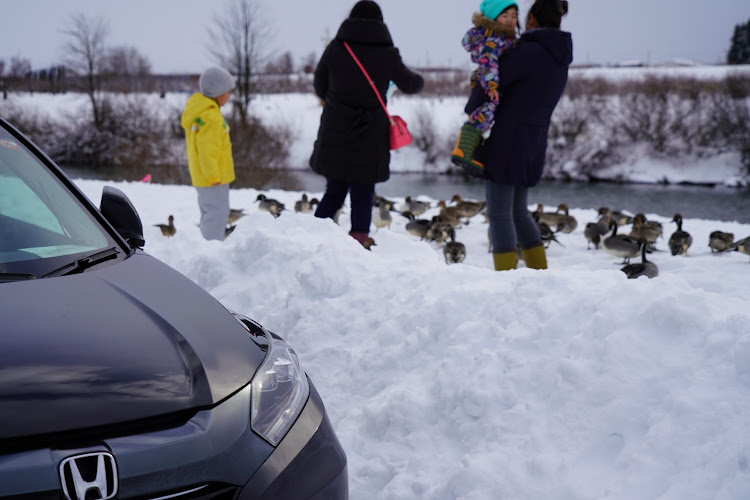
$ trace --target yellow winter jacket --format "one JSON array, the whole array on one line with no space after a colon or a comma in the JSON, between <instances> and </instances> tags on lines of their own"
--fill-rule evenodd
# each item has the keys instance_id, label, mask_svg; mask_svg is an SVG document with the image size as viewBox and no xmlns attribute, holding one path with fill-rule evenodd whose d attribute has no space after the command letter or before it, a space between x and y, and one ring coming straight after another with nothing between
<instances>
[{"instance_id":1,"label":"yellow winter jacket","mask_svg":"<svg viewBox=\"0 0 750 500\"><path fill-rule=\"evenodd\" d=\"M216 101L199 93L195 93L188 100L181 116L181 124L185 132L188 164L193 186L200 187L208 187L217 183L228 184L235 180L235 175L231 144L229 133L230 128L224 118Z\"/></svg>"}]
</instances>

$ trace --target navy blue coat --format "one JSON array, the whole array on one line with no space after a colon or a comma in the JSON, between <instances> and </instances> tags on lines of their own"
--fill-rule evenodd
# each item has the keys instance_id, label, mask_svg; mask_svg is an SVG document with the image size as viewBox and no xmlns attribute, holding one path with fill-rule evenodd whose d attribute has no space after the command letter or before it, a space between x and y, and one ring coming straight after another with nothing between
<instances>
[{"instance_id":1,"label":"navy blue coat","mask_svg":"<svg viewBox=\"0 0 750 500\"><path fill-rule=\"evenodd\" d=\"M398 49L394 47L387 25L379 21L367 19L346 19L342 24L334 40L329 44L321 57L314 74L314 88L316 93L325 103L322 112L318 134L310 161L311 168L316 172L327 177L350 183L361 184L372 184L389 179L390 150L388 130L389 126L388 119L371 86L342 43L346 40L371 77L384 101L389 82L393 81L400 90L408 94L418 93L424 85L423 77L409 70L403 63Z\"/></svg>"},{"instance_id":2,"label":"navy blue coat","mask_svg":"<svg viewBox=\"0 0 750 500\"><path fill-rule=\"evenodd\" d=\"M525 32L515 46L499 59L499 79L500 99L490 136L477 150L475 157L485 165L486 172L490 180L501 184L526 187L532 187L540 181L543 170L546 152L548 131L552 114L566 86L568 75L568 67L572 61L572 39L570 33L554 29L539 29ZM465 110L468 114L489 98L477 84L473 90Z\"/></svg>"}]
</instances>

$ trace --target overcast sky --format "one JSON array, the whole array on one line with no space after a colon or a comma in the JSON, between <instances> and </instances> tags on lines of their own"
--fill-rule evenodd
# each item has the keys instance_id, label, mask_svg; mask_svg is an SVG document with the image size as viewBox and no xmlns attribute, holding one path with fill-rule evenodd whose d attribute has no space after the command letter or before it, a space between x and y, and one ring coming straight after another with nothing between
<instances>
[{"instance_id":1,"label":"overcast sky","mask_svg":"<svg viewBox=\"0 0 750 500\"><path fill-rule=\"evenodd\" d=\"M65 37L62 31L70 25L71 16L78 13L105 19L109 27L108 44L133 46L149 59L154 73L198 72L213 62L207 30L215 16L225 9L226 2L203 0L0 0L0 60L9 61L11 57L26 57L36 70L62 62ZM563 28L573 34L575 63L609 64L635 60L654 63L671 59L685 59L711 64L724 62L735 25L750 20L750 0L717 0L710 2L695 0L570 0L570 15L563 20ZM471 14L478 9L479 0L379 0L386 21L406 63L413 66L441 66L470 67L469 59L459 42L470 23ZM326 36L333 36L355 0L311 0L254 0L261 6L263 18L271 29L270 48L279 53L291 51L296 63L311 53L321 54ZM519 0L524 17L532 0Z\"/></svg>"}]
</instances>

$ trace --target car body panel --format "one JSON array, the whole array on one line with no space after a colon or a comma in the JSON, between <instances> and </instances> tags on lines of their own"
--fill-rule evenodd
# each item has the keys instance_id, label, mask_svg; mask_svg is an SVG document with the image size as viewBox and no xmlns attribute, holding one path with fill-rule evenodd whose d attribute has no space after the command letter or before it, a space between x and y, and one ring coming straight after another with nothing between
<instances>
[{"instance_id":1,"label":"car body panel","mask_svg":"<svg viewBox=\"0 0 750 500\"><path fill-rule=\"evenodd\" d=\"M125 261L80 274L56 278L3 284L0 288L0 303L15 314L4 319L0 337L0 377L4 382L0 387L0 439L106 425L216 404L248 383L265 355L248 338L248 334L224 308L190 280L148 255L138 253ZM23 411L27 416L19 420L18 411Z\"/></svg>"}]
</instances>

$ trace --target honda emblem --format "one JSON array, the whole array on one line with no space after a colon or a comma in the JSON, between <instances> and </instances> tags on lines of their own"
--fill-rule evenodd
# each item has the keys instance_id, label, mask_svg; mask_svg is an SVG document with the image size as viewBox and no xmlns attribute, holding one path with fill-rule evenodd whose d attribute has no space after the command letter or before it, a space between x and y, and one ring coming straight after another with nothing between
<instances>
[{"instance_id":1,"label":"honda emblem","mask_svg":"<svg viewBox=\"0 0 750 500\"><path fill-rule=\"evenodd\" d=\"M107 500L115 497L118 491L118 475L116 461L112 454L104 452L93 452L65 458L59 465L59 473L63 491L67 500L84 500L88 499Z\"/></svg>"}]
</instances>

